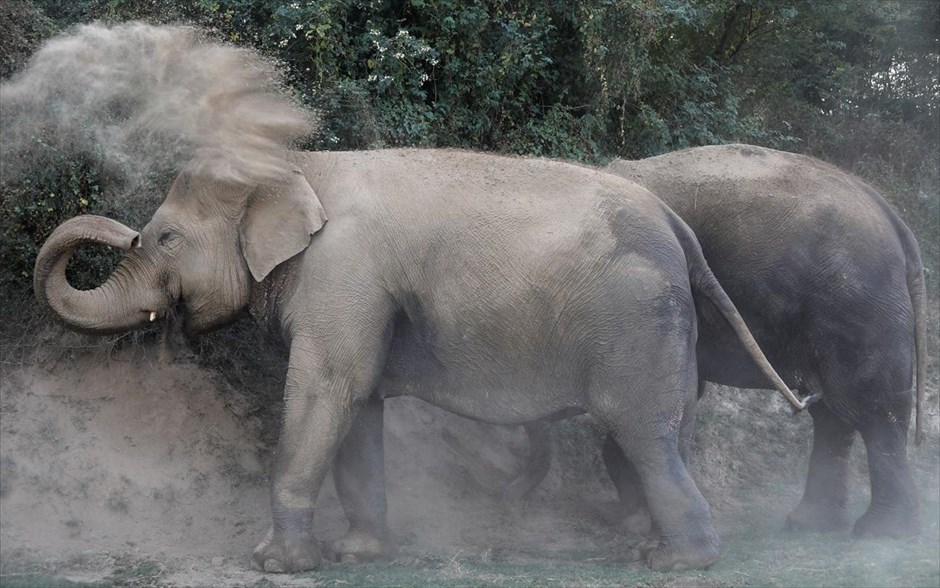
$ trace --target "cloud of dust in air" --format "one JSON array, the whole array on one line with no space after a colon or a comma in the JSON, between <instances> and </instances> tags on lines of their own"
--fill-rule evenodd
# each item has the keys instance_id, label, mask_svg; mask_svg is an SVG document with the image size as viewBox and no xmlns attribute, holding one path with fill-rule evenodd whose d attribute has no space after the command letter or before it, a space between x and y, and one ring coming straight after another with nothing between
<instances>
[{"instance_id":1,"label":"cloud of dust in air","mask_svg":"<svg viewBox=\"0 0 940 588\"><path fill-rule=\"evenodd\" d=\"M232 182L251 183L277 177L284 172L283 152L292 142L313 131L313 119L283 90L277 66L254 51L215 42L198 29L185 26L152 26L138 22L108 27L99 24L83 25L45 43L24 68L0 87L2 147L0 151L0 172L5 180L17 180L43 161L43 156L53 150L68 156L83 156L102 163L107 174L129 188L140 185L153 175L177 171L188 162L199 172Z\"/></svg>"}]
</instances>

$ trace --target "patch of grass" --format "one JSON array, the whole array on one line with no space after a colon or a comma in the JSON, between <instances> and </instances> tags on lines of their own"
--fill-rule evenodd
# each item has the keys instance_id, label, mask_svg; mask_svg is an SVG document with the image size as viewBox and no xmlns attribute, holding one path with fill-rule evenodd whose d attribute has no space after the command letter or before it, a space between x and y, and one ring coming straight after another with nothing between
<instances>
[{"instance_id":1,"label":"patch of grass","mask_svg":"<svg viewBox=\"0 0 940 588\"><path fill-rule=\"evenodd\" d=\"M0 585L4 588L96 588L105 586L108 584L95 583L75 582L70 580L49 575L48 574L13 574L0 576Z\"/></svg>"},{"instance_id":2,"label":"patch of grass","mask_svg":"<svg viewBox=\"0 0 940 588\"><path fill-rule=\"evenodd\" d=\"M166 568L162 563L128 554L116 555L105 553L90 555L79 555L64 560L43 558L38 554L22 548L3 552L0 556L0 587L5 588L90 588L120 586L152 588L165 585Z\"/></svg>"},{"instance_id":3,"label":"patch of grass","mask_svg":"<svg viewBox=\"0 0 940 588\"><path fill-rule=\"evenodd\" d=\"M783 532L782 521L786 510L757 512L749 511L720 519L723 543L721 559L708 570L671 573L654 573L642 563L627 561L624 541L611 541L591 551L582 550L559 553L502 553L496 558L485 548L478 553L459 552L451 556L407 551L391 562L326 565L319 571L289 576L255 574L246 570L248 561L236 563L240 575L234 584L220 580L220 585L244 585L265 588L288 586L366 587L469 586L527 587L538 586L595 587L632 586L647 588L741 586L937 586L940 582L940 498L933 492L925 497L923 519L925 527L920 537L904 540L854 540L846 533L820 534ZM125 556L109 558L110 572L99 581L84 583L67 579L65 569L88 565L100 570L101 562L60 563L51 568L48 561L30 565L28 560L20 560L12 567L8 557L0 580L2 587L136 586L141 587L175 586L171 564ZM851 505L854 515L866 508L863 500Z\"/></svg>"},{"instance_id":4,"label":"patch of grass","mask_svg":"<svg viewBox=\"0 0 940 588\"><path fill-rule=\"evenodd\" d=\"M583 563L572 561L562 561L531 563L483 563L478 557L456 557L442 562L434 558L400 559L390 563L377 563L352 566L332 566L319 571L301 576L315 581L321 586L443 586L505 586L509 587L558 585L573 586L612 586L633 585L648 577L649 573L638 566L620 565L612 561Z\"/></svg>"},{"instance_id":5,"label":"patch of grass","mask_svg":"<svg viewBox=\"0 0 940 588\"><path fill-rule=\"evenodd\" d=\"M854 541L846 534L790 534L780 533L757 535L748 532L726 534L723 558L708 573L723 578L740 578L743 585L779 586L936 586L940 580L937 557L936 526L935 522L933 528L920 538L907 540L874 540Z\"/></svg>"},{"instance_id":6,"label":"patch of grass","mask_svg":"<svg viewBox=\"0 0 940 588\"><path fill-rule=\"evenodd\" d=\"M119 559L114 572L103 581L108 585L117 586L141 587L161 586L166 584L162 581L167 571L161 563L149 560L141 560L130 557Z\"/></svg>"},{"instance_id":7,"label":"patch of grass","mask_svg":"<svg viewBox=\"0 0 940 588\"><path fill-rule=\"evenodd\" d=\"M718 521L722 538L722 558L708 570L671 573L654 573L641 563L627 561L624 541L620 539L606 543L595 550L548 554L528 553L508 553L498 558L488 557L485 549L478 555L457 554L450 558L425 554L403 554L391 562L356 565L334 565L299 577L323 586L496 586L515 587L538 586L641 586L645 588L735 586L939 586L940 581L940 500L933 483L921 483L923 501L923 528L920 537L902 540L853 540L848 532L831 534L793 533L783 531L783 520L790 505L789 496L768 496L753 508L725 515ZM867 506L867 497L859 496L851 505L852 517L861 515ZM278 585L278 576L266 576Z\"/></svg>"}]
</instances>

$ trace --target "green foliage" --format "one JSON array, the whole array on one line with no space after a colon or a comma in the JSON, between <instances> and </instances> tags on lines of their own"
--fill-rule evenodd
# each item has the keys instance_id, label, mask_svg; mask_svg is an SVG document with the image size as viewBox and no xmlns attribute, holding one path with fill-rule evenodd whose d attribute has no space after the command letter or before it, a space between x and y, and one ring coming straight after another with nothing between
<instances>
[{"instance_id":1,"label":"green foliage","mask_svg":"<svg viewBox=\"0 0 940 588\"><path fill-rule=\"evenodd\" d=\"M644 157L691 146L737 141L782 145L791 142L793 138L760 124L759 118L741 114L733 80L741 69L716 58L712 41L716 23L729 8L728 3L709 0L675 0L653 3L642 0L601 0L584 6L581 29L585 44L585 59L598 84L594 110L606 121L605 150L627 158Z\"/></svg>"},{"instance_id":2,"label":"green foliage","mask_svg":"<svg viewBox=\"0 0 940 588\"><path fill-rule=\"evenodd\" d=\"M593 118L570 99L569 80L559 72L572 53L573 14L563 2L513 4L491 0L467 3L454 0L397 2L354 0L315 3L285 2L260 5L236 0L215 0L200 3L202 21L218 27L228 39L241 40L255 36L260 46L290 66L293 82L305 101L323 113L324 129L315 146L322 148L352 148L412 145L460 147L585 159L598 156L592 132Z\"/></svg>"},{"instance_id":3,"label":"green foliage","mask_svg":"<svg viewBox=\"0 0 940 588\"><path fill-rule=\"evenodd\" d=\"M918 234L930 272L930 291L937 292L940 171L940 9L933 1L845 0L795 3L782 0L564 0L509 2L505 0L328 0L313 2L278 0L156 0L144 3L125 0L18 0L4 5L3 28L16 32L1 49L7 73L23 60L42 38L78 22L142 19L152 22L189 22L212 29L219 38L259 49L284 63L290 85L303 102L320 113L321 131L302 146L317 149L362 149L389 146L453 147L564 158L595 164L612 157L645 157L684 147L735 141L805 152L854 171L883 191ZM37 246L57 223L73 213L120 210L93 161L75 161L54 154L23 184L3 185L2 217L5 266L1 287L26 286Z\"/></svg>"},{"instance_id":4,"label":"green foliage","mask_svg":"<svg viewBox=\"0 0 940 588\"><path fill-rule=\"evenodd\" d=\"M7 0L0 12L0 78L7 77L19 68L44 39L53 34L56 29L55 25L43 12L27 0Z\"/></svg>"},{"instance_id":5,"label":"green foliage","mask_svg":"<svg viewBox=\"0 0 940 588\"><path fill-rule=\"evenodd\" d=\"M92 213L105 213L107 208L102 195L100 170L84 159L75 159L66 154L50 154L44 165L32 168L32 172L17 182L3 184L3 199L0 203L0 248L4 253L4 270L0 275L0 290L4 297L16 295L31 283L33 266L39 249L45 239L59 224L76 215ZM108 259L89 251L79 251L70 269L77 287L92 288L96 276L105 275L110 266Z\"/></svg>"}]
</instances>

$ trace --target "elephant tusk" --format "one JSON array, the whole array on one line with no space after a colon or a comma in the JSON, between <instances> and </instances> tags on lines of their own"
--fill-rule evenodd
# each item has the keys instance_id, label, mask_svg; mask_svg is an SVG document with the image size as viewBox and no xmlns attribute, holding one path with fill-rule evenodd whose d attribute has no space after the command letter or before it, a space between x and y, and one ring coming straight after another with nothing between
<instances>
[{"instance_id":1,"label":"elephant tusk","mask_svg":"<svg viewBox=\"0 0 940 588\"><path fill-rule=\"evenodd\" d=\"M149 321L152 322L156 320L157 314L156 312L152 311L151 310L149 317Z\"/></svg>"}]
</instances>

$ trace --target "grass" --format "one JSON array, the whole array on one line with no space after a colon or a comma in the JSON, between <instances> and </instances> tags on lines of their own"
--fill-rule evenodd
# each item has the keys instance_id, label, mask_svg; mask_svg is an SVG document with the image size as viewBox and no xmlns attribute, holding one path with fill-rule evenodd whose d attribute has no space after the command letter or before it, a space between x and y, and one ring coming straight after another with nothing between
<instances>
[{"instance_id":1,"label":"grass","mask_svg":"<svg viewBox=\"0 0 940 588\"><path fill-rule=\"evenodd\" d=\"M651 588L673 586L846 586L858 587L940 586L940 527L940 505L934 496L925 507L925 528L921 537L908 540L852 540L848 534L823 534L787 533L780 530L781 516L761 524L745 523L723 533L723 558L708 570L677 573L654 573L641 564L626 562L613 550L596 553L565 554L550 561L502 562L487 561L479 556L456 556L449 560L429 558L400 558L394 562L352 566L335 566L303 576L322 586L489 586L519 587L532 586L642 586ZM276 586L278 578L270 577Z\"/></svg>"},{"instance_id":2,"label":"grass","mask_svg":"<svg viewBox=\"0 0 940 588\"><path fill-rule=\"evenodd\" d=\"M92 584L76 582L62 578L41 574L32 574L26 573L0 577L0 585L4 588L84 588L98 585Z\"/></svg>"},{"instance_id":3,"label":"grass","mask_svg":"<svg viewBox=\"0 0 940 588\"><path fill-rule=\"evenodd\" d=\"M351 587L484 586L515 587L545 586L588 587L637 586L648 588L687 586L842 586L861 587L940 586L940 496L925 496L922 536L906 540L852 540L847 533L826 534L788 533L781 530L783 512L748 513L722 519L723 558L708 570L677 573L654 573L640 563L626 561L619 542L612 542L593 551L552 554L494 554L492 550L447 555L406 552L393 561L354 565L328 565L318 571L290 576L266 575L244 572L235 585L268 588L295 586ZM113 569L100 580L84 583L67 579L69 570L57 570L25 560L5 562L0 581L2 588L104 586L157 586L174 585L172 565L120 556L112 560ZM862 512L864 504L853 504L853 512ZM234 564L242 568L248 561Z\"/></svg>"}]
</instances>

